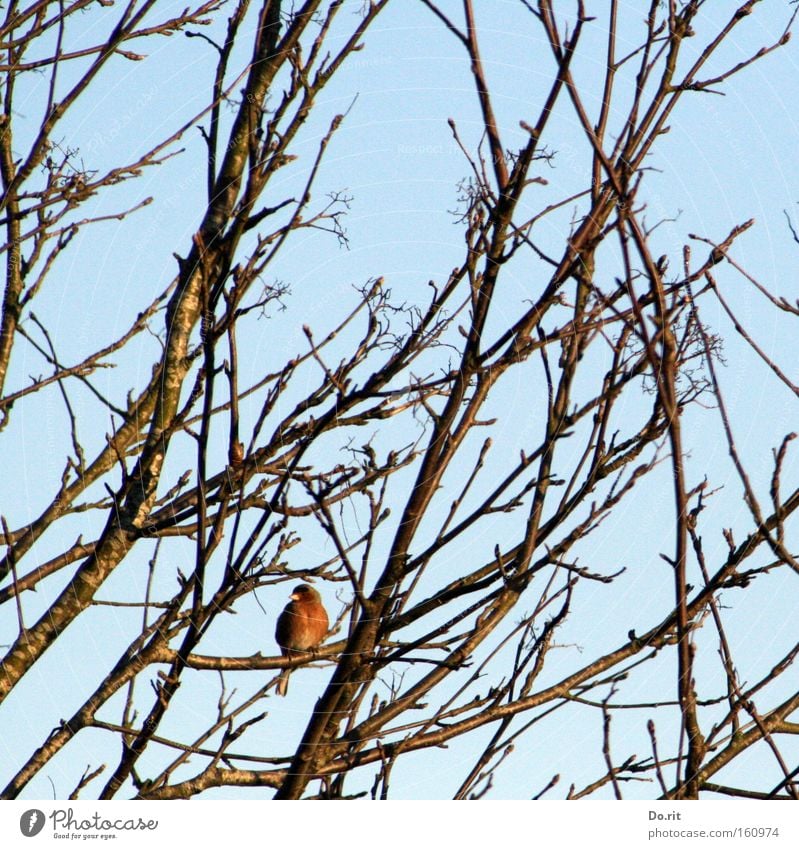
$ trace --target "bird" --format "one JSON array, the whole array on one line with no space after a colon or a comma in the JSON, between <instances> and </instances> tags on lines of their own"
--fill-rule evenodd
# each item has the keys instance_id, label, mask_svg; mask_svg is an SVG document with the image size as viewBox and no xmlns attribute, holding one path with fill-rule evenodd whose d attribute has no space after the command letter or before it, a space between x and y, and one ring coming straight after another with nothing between
<instances>
[{"instance_id":1,"label":"bird","mask_svg":"<svg viewBox=\"0 0 799 849\"><path fill-rule=\"evenodd\" d=\"M322 642L329 628L329 619L317 590L307 584L299 584L291 593L291 599L277 619L275 634L275 638L283 656L292 658L314 649ZM286 696L290 669L284 669L280 674L277 687L277 695Z\"/></svg>"}]
</instances>

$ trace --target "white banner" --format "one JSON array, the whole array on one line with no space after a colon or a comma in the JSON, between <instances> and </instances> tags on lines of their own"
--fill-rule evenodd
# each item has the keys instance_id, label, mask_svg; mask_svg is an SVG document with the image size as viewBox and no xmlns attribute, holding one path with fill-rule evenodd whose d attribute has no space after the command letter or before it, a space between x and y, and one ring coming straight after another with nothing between
<instances>
[{"instance_id":1,"label":"white banner","mask_svg":"<svg viewBox=\"0 0 799 849\"><path fill-rule=\"evenodd\" d=\"M639 849L643 847L772 847L799 847L799 806L758 802L546 802L402 802L331 804L312 802L269 804L255 801L129 802L72 802L16 801L0 803L0 847L42 849L57 840L61 845L91 842L119 847L141 846L150 849L217 846L226 849L235 841L240 845L286 849L362 849L471 849L475 847L499 847L503 849L586 846L613 849Z\"/></svg>"}]
</instances>

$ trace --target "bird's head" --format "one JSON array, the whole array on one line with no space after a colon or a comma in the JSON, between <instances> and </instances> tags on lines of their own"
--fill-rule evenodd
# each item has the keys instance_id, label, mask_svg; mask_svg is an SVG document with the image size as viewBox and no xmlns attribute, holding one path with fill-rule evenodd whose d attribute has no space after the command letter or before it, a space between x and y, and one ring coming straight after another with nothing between
<instances>
[{"instance_id":1,"label":"bird's head","mask_svg":"<svg viewBox=\"0 0 799 849\"><path fill-rule=\"evenodd\" d=\"M299 584L292 592L290 598L296 601L319 601L320 597L318 591L309 585L307 584Z\"/></svg>"}]
</instances>

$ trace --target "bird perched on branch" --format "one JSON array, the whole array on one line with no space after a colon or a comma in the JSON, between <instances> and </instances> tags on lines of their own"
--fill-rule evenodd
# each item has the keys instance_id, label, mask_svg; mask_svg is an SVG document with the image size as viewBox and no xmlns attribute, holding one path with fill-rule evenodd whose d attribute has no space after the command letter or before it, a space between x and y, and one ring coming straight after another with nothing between
<instances>
[{"instance_id":1,"label":"bird perched on branch","mask_svg":"<svg viewBox=\"0 0 799 849\"><path fill-rule=\"evenodd\" d=\"M314 649L322 642L329 628L329 619L318 592L308 584L299 584L291 593L290 600L278 618L276 625L275 638L284 657L292 658ZM288 681L291 670L285 668L280 675L277 688L278 695L285 696L288 688Z\"/></svg>"}]
</instances>

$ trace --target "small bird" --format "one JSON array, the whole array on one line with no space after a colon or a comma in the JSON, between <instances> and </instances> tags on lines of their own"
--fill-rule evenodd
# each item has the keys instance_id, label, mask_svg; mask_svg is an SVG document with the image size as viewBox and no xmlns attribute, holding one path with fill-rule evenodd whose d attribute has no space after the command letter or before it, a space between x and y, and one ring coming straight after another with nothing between
<instances>
[{"instance_id":1,"label":"small bird","mask_svg":"<svg viewBox=\"0 0 799 849\"><path fill-rule=\"evenodd\" d=\"M315 648L322 642L329 628L329 619L317 590L307 584L299 584L291 593L290 600L278 618L274 635L284 657L292 658ZM291 670L285 668L280 675L277 687L277 694L285 697L288 687L288 681Z\"/></svg>"}]
</instances>

